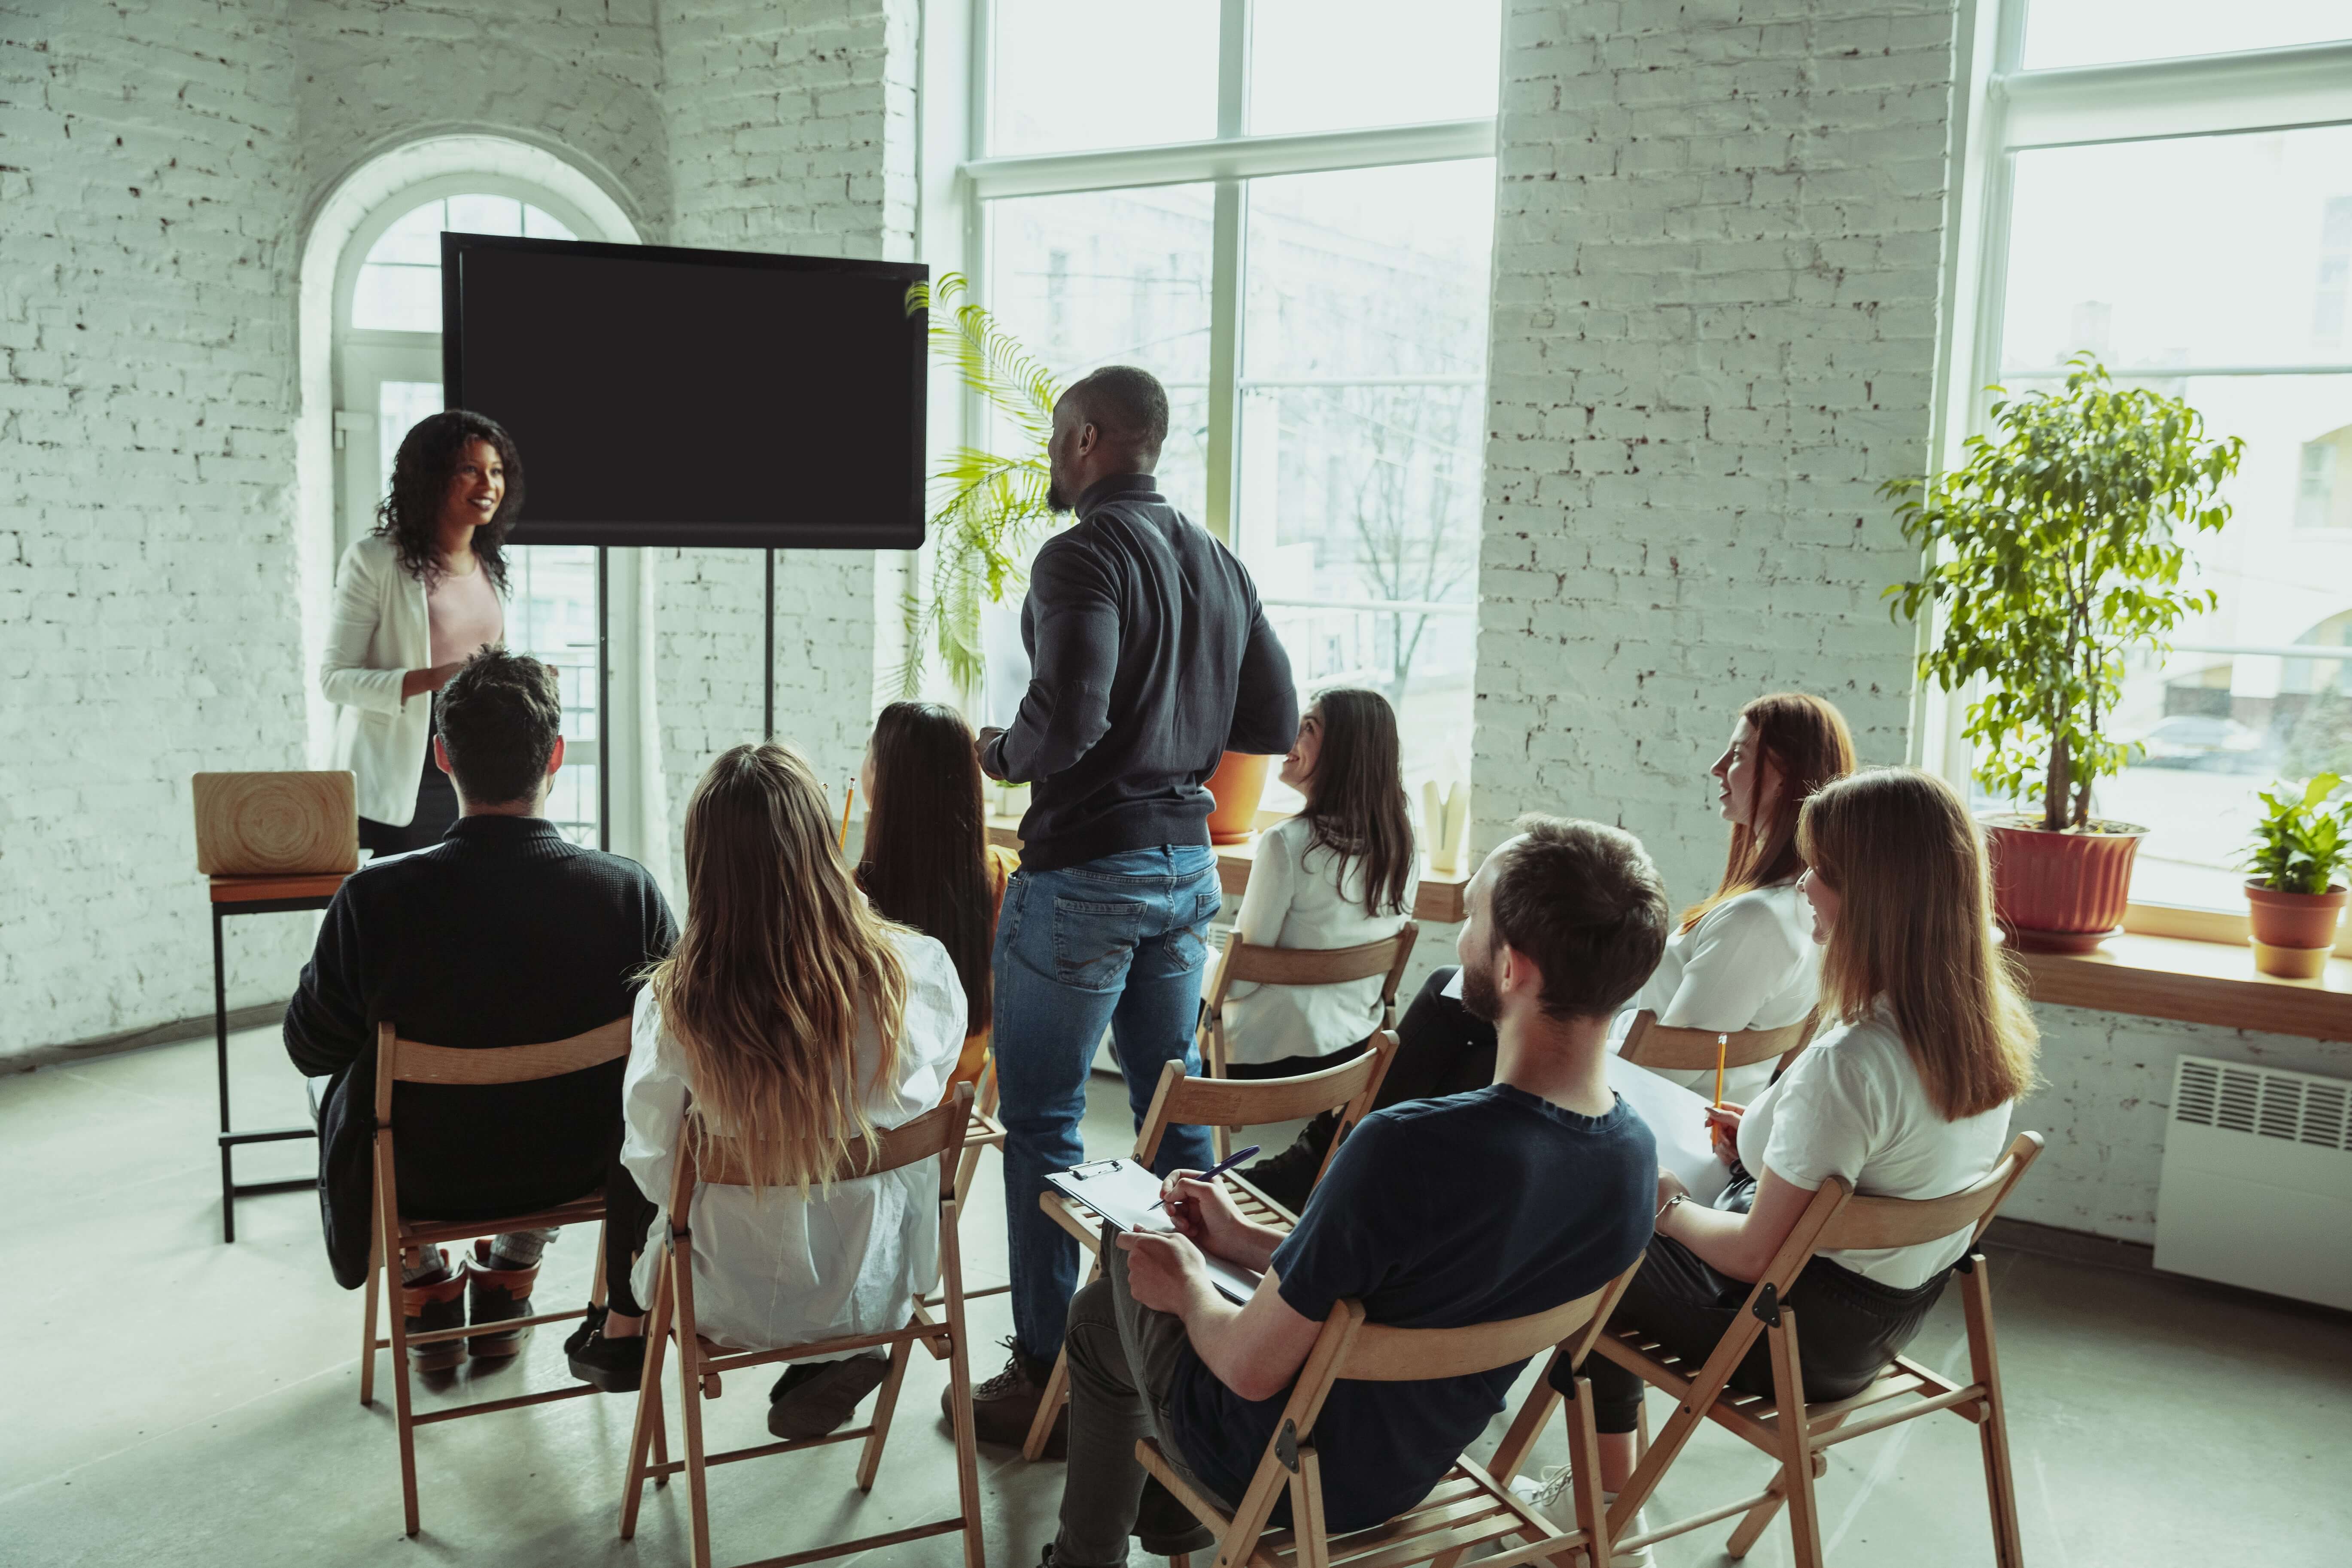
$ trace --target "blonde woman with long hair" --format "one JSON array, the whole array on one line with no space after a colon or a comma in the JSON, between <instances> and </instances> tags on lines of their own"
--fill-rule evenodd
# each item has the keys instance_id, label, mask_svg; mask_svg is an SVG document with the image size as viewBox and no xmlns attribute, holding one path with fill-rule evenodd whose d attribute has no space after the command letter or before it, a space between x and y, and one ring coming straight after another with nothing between
<instances>
[{"instance_id":1,"label":"blonde woman with long hair","mask_svg":"<svg viewBox=\"0 0 2352 1568\"><path fill-rule=\"evenodd\" d=\"M806 763L789 748L740 745L716 760L692 796L685 829L688 915L674 953L654 968L637 1004L624 1091L624 1163L649 1199L667 1205L679 1149L730 1137L751 1164L751 1186L702 1185L693 1198L697 1309L702 1332L719 1342L758 1349L903 1327L910 1298L937 1279L936 1172L923 1165L838 1183L826 1178L849 1149L938 1105L965 1037L966 1005L953 964L939 942L877 915L840 859L825 796ZM793 1365L772 1391L769 1427L786 1439L821 1436L839 1427L887 1369L885 1356L873 1352ZM603 1388L635 1388L642 1372L642 1320L607 1316L572 1353L574 1372ZM650 1301L659 1247L647 1243L636 1267L636 1299Z\"/></svg>"},{"instance_id":2,"label":"blonde woman with long hair","mask_svg":"<svg viewBox=\"0 0 2352 1568\"><path fill-rule=\"evenodd\" d=\"M1676 1179L1662 1172L1654 1242L1612 1322L1643 1330L1677 1356L1704 1361L1823 1180L1842 1175L1863 1194L1928 1200L1965 1189L1987 1173L2006 1150L2011 1107L2032 1086L2038 1031L1994 941L1984 849L1965 805L1942 779L1910 769L1874 769L1826 784L1806 803L1798 827L1816 941L1823 945L1821 990L1825 1032L1742 1113L1727 1113L1738 1152L1731 1187L1712 1207L1692 1200ZM1860 1392L1917 1331L1969 1239L1968 1230L1910 1247L1819 1253L1789 1291L1789 1303L1803 1308L1806 1397L1829 1401ZM1612 1491L1631 1475L1641 1387L1632 1374L1597 1357L1584 1369L1592 1381L1604 1489ZM1730 1380L1737 1390L1769 1395L1772 1379L1761 1340ZM1564 1478L1550 1474L1529 1490L1549 1503Z\"/></svg>"}]
</instances>

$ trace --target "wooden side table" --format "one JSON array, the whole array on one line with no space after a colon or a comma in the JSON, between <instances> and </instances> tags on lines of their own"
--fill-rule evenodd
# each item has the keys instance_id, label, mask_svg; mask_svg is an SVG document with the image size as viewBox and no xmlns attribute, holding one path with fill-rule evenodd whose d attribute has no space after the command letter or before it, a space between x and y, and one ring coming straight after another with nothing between
<instances>
[{"instance_id":1,"label":"wooden side table","mask_svg":"<svg viewBox=\"0 0 2352 1568\"><path fill-rule=\"evenodd\" d=\"M315 1125L239 1131L232 1127L223 921L232 916L319 910L328 907L348 872L293 875L215 876L209 878L215 989L223 1234L224 1243L234 1242L234 1205L236 1197L316 1187L314 1177L242 1184L234 1181L233 1152L236 1145L318 1137Z\"/></svg>"}]
</instances>

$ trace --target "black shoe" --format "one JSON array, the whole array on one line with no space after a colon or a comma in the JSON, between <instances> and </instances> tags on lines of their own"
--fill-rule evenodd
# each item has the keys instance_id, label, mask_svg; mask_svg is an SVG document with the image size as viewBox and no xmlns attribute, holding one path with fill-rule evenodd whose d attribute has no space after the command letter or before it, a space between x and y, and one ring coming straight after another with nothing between
<instances>
[{"instance_id":1,"label":"black shoe","mask_svg":"<svg viewBox=\"0 0 2352 1568\"><path fill-rule=\"evenodd\" d=\"M1339 1124L1336 1112L1325 1111L1310 1121L1289 1147L1280 1152L1243 1168L1239 1174L1264 1194L1297 1215L1304 1211Z\"/></svg>"},{"instance_id":2,"label":"black shoe","mask_svg":"<svg viewBox=\"0 0 2352 1568\"><path fill-rule=\"evenodd\" d=\"M475 1258L467 1264L469 1320L476 1326L531 1316L531 1293L539 1270L539 1265L516 1266L510 1260L492 1256L487 1241L477 1241ZM467 1342L470 1354L477 1359L497 1359L515 1356L532 1331L528 1326L509 1332L472 1336Z\"/></svg>"},{"instance_id":3,"label":"black shoe","mask_svg":"<svg viewBox=\"0 0 2352 1568\"><path fill-rule=\"evenodd\" d=\"M465 1326L467 1268L463 1263L453 1275L444 1268L438 1277L404 1284L401 1289L404 1332L409 1336ZM417 1372L441 1371L453 1367L467 1354L466 1342L460 1338L408 1347L411 1365Z\"/></svg>"},{"instance_id":4,"label":"black shoe","mask_svg":"<svg viewBox=\"0 0 2352 1568\"><path fill-rule=\"evenodd\" d=\"M604 1306L591 1304L585 1321L564 1342L572 1374L604 1392L625 1393L636 1391L642 1383L646 1342L644 1334L619 1339L606 1339L601 1331L608 1311Z\"/></svg>"},{"instance_id":5,"label":"black shoe","mask_svg":"<svg viewBox=\"0 0 2352 1568\"><path fill-rule=\"evenodd\" d=\"M1019 1448L1025 1442L1052 1372L1053 1362L1030 1358L1009 1335L1003 1342L1010 1352L1004 1369L972 1390L974 1427L978 1441ZM1067 1455L1068 1414L1066 1404L1057 1414L1043 1457L1060 1460ZM953 1384L941 1392L941 1415L952 1423Z\"/></svg>"},{"instance_id":6,"label":"black shoe","mask_svg":"<svg viewBox=\"0 0 2352 1568\"><path fill-rule=\"evenodd\" d=\"M772 1388L767 1425L772 1436L788 1440L821 1437L838 1430L848 1421L861 1400L881 1384L889 1370L889 1354L877 1352L830 1362L797 1364L789 1368Z\"/></svg>"},{"instance_id":7,"label":"black shoe","mask_svg":"<svg viewBox=\"0 0 2352 1568\"><path fill-rule=\"evenodd\" d=\"M1170 1557L1207 1551L1215 1546L1218 1538L1154 1476L1147 1474L1132 1533L1147 1555Z\"/></svg>"}]
</instances>

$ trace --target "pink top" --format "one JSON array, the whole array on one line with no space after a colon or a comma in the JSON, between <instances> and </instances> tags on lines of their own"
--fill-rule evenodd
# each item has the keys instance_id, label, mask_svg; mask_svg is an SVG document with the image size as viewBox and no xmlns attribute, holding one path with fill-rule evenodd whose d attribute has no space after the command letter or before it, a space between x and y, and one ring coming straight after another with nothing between
<instances>
[{"instance_id":1,"label":"pink top","mask_svg":"<svg viewBox=\"0 0 2352 1568\"><path fill-rule=\"evenodd\" d=\"M503 610L489 576L478 562L473 572L462 576L441 574L427 588L430 660L436 666L467 658L483 646L503 640Z\"/></svg>"}]
</instances>

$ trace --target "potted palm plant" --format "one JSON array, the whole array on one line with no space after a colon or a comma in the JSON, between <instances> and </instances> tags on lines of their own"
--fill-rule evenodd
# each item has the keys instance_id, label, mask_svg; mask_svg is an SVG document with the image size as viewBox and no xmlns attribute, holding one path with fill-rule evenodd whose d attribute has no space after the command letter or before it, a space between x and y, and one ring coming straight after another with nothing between
<instances>
[{"instance_id":1,"label":"potted palm plant","mask_svg":"<svg viewBox=\"0 0 2352 1568\"><path fill-rule=\"evenodd\" d=\"M2322 773L2313 778L2300 794L2265 791L2259 795L2265 808L2245 858L2251 931L2257 967L2265 973L2290 978L2313 978L2323 973L2348 894L2338 876L2352 866L2352 795L2331 805L2330 799L2343 781L2335 773Z\"/></svg>"},{"instance_id":2,"label":"potted palm plant","mask_svg":"<svg viewBox=\"0 0 2352 1568\"><path fill-rule=\"evenodd\" d=\"M2219 530L2231 514L2219 487L2238 467L2242 443L2234 437L2209 441L2198 411L2147 387L2117 387L2094 356L2072 360L2063 390L2013 397L1995 387L1989 434L1969 437L1964 464L1943 475L1888 482L1905 536L1927 560L1922 576L1886 590L1906 619L1940 612L1936 637L1919 660L1920 673L1948 692L1981 680L1966 710L1964 733L1977 747L1976 780L1991 795L2013 802L2038 795L2038 811L1993 814L1984 819L1994 869L1996 913L2016 943L2032 951L2087 951L2120 925L2141 826L2092 816L2093 786L2127 763L2132 749L2105 734L2122 692L2127 649L2156 647L2187 617L2218 602L2212 591L2182 586L2190 533Z\"/></svg>"}]
</instances>

